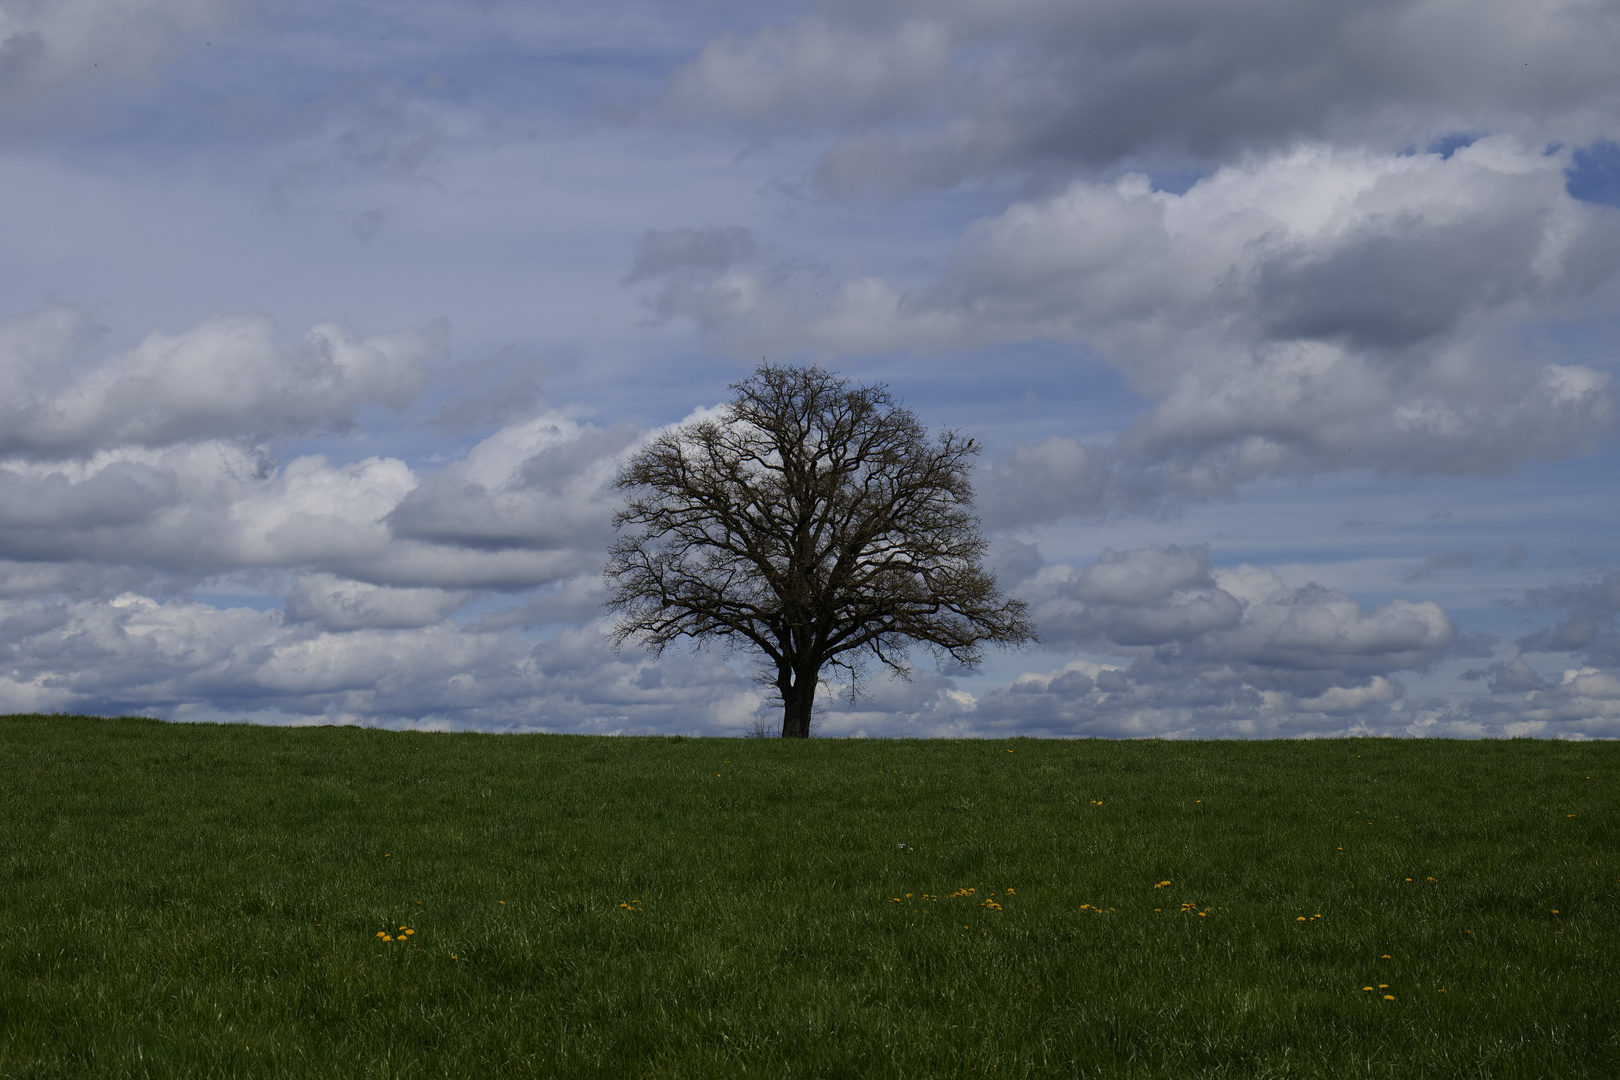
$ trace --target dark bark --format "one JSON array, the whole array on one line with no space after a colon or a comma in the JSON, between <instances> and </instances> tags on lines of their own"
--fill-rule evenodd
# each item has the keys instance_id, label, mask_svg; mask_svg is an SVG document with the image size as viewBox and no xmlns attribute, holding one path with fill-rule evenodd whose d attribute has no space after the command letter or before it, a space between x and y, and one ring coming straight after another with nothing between
<instances>
[{"instance_id":1,"label":"dark bark","mask_svg":"<svg viewBox=\"0 0 1620 1080\"><path fill-rule=\"evenodd\" d=\"M784 685L779 682L778 689L782 697L784 712L782 738L809 738L815 697L820 674L815 674Z\"/></svg>"},{"instance_id":2,"label":"dark bark","mask_svg":"<svg viewBox=\"0 0 1620 1080\"><path fill-rule=\"evenodd\" d=\"M1023 602L1004 598L980 564L986 545L972 512L969 473L978 445L949 430L931 442L913 414L895 404L883 387L853 387L818 367L765 367L733 388L738 394L721 417L664 434L631 457L616 482L633 497L614 520L619 534L604 572L610 587L608 605L620 612L616 641L637 640L657 651L678 638L713 639L758 650L783 703L783 737L807 737L818 679L826 666L842 669L853 685L872 659L905 677L908 646L919 642L959 665L974 665L985 643L1016 645L1035 639Z\"/></svg>"}]
</instances>

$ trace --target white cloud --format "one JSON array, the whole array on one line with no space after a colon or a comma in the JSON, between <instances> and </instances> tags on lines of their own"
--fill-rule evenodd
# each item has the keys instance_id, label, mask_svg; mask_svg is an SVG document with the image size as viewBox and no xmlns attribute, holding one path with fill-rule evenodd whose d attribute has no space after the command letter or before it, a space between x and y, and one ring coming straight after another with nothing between
<instances>
[{"instance_id":1,"label":"white cloud","mask_svg":"<svg viewBox=\"0 0 1620 1080\"><path fill-rule=\"evenodd\" d=\"M448 623L336 630L312 621L288 621L281 612L211 606L177 599L162 603L134 593L105 601L0 601L0 712L54 709L108 713L139 711L175 716L263 716L343 722L428 722L463 727L622 731L678 730L741 734L760 701L748 681L706 654L658 666L643 656L615 654L599 628L574 630L540 646L516 633L462 629ZM415 602L371 594L361 604L388 607L395 617Z\"/></svg>"},{"instance_id":2,"label":"white cloud","mask_svg":"<svg viewBox=\"0 0 1620 1080\"><path fill-rule=\"evenodd\" d=\"M312 620L329 630L340 631L366 628L389 629L409 629L440 623L452 611L473 598L472 592L433 589L380 587L327 574L302 574L285 597L285 614L291 620Z\"/></svg>"},{"instance_id":3,"label":"white cloud","mask_svg":"<svg viewBox=\"0 0 1620 1080\"><path fill-rule=\"evenodd\" d=\"M62 98L149 80L160 66L173 60L187 44L196 44L202 34L232 22L246 7L244 0L7 0L0 4L0 120L36 120Z\"/></svg>"},{"instance_id":4,"label":"white cloud","mask_svg":"<svg viewBox=\"0 0 1620 1080\"><path fill-rule=\"evenodd\" d=\"M1563 158L1496 137L1450 154L1393 155L1312 147L1223 167L1181 195L1152 190L1144 176L1128 176L1116 183L1077 182L1048 198L1022 202L969 228L937 282L907 289L884 279L852 279L833 289L781 274L734 266L703 284L672 282L659 297L662 311L690 316L738 355L799 350L831 356L901 350L929 353L1038 340L1083 344L1106 358L1153 406L1111 445L1055 437L993 465L989 520L1010 526L1052 515L1149 509L1177 496L1222 493L1253 477L1347 469L1454 473L1506 471L1531 458L1555 459L1583 451L1610 428L1615 410L1609 372L1556 360L1533 338L1538 327L1573 315L1593 296L1609 297L1620 256L1620 213L1572 200L1564 190Z\"/></svg>"},{"instance_id":5,"label":"white cloud","mask_svg":"<svg viewBox=\"0 0 1620 1080\"><path fill-rule=\"evenodd\" d=\"M422 386L427 364L443 356L449 343L446 323L357 340L335 324L319 324L296 344L281 341L271 320L258 316L216 317L180 334L152 333L133 349L90 363L73 363L95 331L87 316L68 305L55 301L42 309L0 323L0 455L57 458L80 457L109 447L159 447L212 439L248 439L347 426L357 406L376 402L399 410L411 402Z\"/></svg>"}]
</instances>

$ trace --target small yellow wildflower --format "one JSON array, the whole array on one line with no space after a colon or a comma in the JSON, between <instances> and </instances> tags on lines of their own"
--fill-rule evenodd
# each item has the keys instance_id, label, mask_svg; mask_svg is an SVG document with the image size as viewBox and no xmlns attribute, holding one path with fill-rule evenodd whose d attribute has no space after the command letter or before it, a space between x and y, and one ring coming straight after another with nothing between
<instances>
[{"instance_id":1,"label":"small yellow wildflower","mask_svg":"<svg viewBox=\"0 0 1620 1080\"><path fill-rule=\"evenodd\" d=\"M1307 921L1306 917L1302 916L1298 917L1297 917L1296 921Z\"/></svg>"},{"instance_id":2,"label":"small yellow wildflower","mask_svg":"<svg viewBox=\"0 0 1620 1080\"><path fill-rule=\"evenodd\" d=\"M1396 1000L1394 996L1395 995L1383 994L1383 1000L1388 1001L1392 1001Z\"/></svg>"}]
</instances>

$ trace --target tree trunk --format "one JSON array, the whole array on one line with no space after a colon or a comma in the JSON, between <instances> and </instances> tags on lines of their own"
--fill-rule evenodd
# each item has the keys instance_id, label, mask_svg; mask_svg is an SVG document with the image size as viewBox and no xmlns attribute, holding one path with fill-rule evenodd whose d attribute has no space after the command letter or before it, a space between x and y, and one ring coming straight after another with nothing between
<instances>
[{"instance_id":1,"label":"tree trunk","mask_svg":"<svg viewBox=\"0 0 1620 1080\"><path fill-rule=\"evenodd\" d=\"M818 680L818 672L807 676L800 673L792 685L784 687L778 684L783 699L784 713L782 738L808 738L814 701Z\"/></svg>"}]
</instances>

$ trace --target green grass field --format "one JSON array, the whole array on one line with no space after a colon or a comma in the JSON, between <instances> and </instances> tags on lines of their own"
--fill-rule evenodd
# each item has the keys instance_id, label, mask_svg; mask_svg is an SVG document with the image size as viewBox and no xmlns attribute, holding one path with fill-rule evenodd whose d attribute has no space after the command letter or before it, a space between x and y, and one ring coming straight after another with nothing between
<instances>
[{"instance_id":1,"label":"green grass field","mask_svg":"<svg viewBox=\"0 0 1620 1080\"><path fill-rule=\"evenodd\" d=\"M845 1077L1614 1077L1620 1061L1620 744L1538 742L789 741L401 733L349 728L284 729L58 717L0 718L0 1077Z\"/></svg>"}]
</instances>

